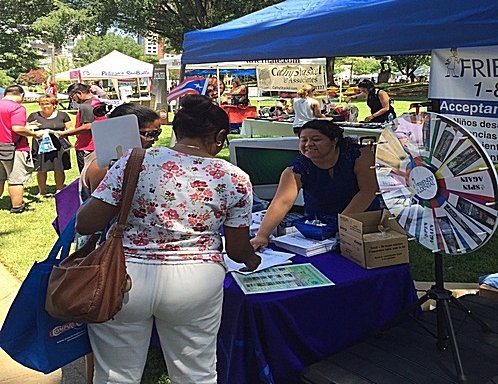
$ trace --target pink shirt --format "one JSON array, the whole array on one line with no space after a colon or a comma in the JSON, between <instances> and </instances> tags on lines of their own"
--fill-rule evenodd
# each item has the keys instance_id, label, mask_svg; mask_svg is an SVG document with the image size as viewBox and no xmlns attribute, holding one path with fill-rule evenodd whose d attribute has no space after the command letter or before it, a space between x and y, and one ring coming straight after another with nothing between
<instances>
[{"instance_id":1,"label":"pink shirt","mask_svg":"<svg viewBox=\"0 0 498 384\"><path fill-rule=\"evenodd\" d=\"M25 107L15 101L4 98L0 100L0 143L8 143L15 142L17 151L29 151L29 144L27 138L17 134L12 131L12 126L26 126L26 111Z\"/></svg>"}]
</instances>

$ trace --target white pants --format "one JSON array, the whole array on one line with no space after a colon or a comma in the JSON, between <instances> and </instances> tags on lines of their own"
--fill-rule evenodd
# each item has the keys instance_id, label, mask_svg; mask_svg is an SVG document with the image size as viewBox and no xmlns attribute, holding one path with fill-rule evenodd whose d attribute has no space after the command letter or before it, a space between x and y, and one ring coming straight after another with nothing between
<instances>
[{"instance_id":1,"label":"white pants","mask_svg":"<svg viewBox=\"0 0 498 384\"><path fill-rule=\"evenodd\" d=\"M132 289L125 295L123 307L113 320L100 324L92 324L88 326L90 340L95 358L94 384L113 383L117 384L140 383L147 355L154 318L171 382L176 384L216 384L216 340L221 318L225 270L220 264L159 265L128 263L127 268L132 280Z\"/></svg>"}]
</instances>

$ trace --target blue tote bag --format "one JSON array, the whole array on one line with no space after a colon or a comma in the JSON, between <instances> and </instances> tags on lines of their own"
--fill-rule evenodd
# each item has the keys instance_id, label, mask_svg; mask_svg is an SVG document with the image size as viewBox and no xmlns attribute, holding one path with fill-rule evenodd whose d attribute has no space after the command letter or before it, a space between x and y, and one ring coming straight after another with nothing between
<instances>
[{"instance_id":1,"label":"blue tote bag","mask_svg":"<svg viewBox=\"0 0 498 384\"><path fill-rule=\"evenodd\" d=\"M86 324L64 321L53 318L44 310L49 275L54 265L58 264L62 259L68 256L74 235L75 217L73 217L66 227L53 247L46 260L34 264L19 290L10 308L0 333L0 347L16 361L27 367L47 374L83 356L91 351Z\"/></svg>"}]
</instances>

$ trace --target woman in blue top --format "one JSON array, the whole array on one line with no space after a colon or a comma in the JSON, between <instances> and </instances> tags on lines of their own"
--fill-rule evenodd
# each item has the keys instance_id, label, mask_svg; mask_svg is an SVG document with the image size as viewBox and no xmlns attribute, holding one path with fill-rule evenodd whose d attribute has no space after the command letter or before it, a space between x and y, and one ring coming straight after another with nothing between
<instances>
[{"instance_id":1,"label":"woman in blue top","mask_svg":"<svg viewBox=\"0 0 498 384\"><path fill-rule=\"evenodd\" d=\"M250 242L256 250L267 246L269 237L273 230L277 226L292 207L300 189L303 188L305 214L313 216L318 215L336 215L340 213L352 213L379 209L380 205L376 193L378 189L374 168L374 155L369 147L363 147L357 144L350 138L343 138L343 129L332 122L327 120L313 120L304 124L299 131L299 149L301 153L293 163L283 171L276 193L265 215L257 234Z\"/></svg>"}]
</instances>

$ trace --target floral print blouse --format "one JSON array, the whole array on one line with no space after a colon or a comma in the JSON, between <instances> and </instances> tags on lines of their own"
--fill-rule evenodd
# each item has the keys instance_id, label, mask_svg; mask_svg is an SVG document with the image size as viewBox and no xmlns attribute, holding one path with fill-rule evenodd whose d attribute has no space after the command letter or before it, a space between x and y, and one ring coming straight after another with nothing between
<instances>
[{"instance_id":1,"label":"floral print blouse","mask_svg":"<svg viewBox=\"0 0 498 384\"><path fill-rule=\"evenodd\" d=\"M252 188L248 175L232 164L222 159L199 157L180 153L168 148L150 148L146 152L124 233L123 244L127 262L142 262L164 264L176 264L214 262L222 263L220 230L223 224L230 227L249 227L251 222L252 196ZM114 164L92 195L94 197L112 205L118 205L121 199L124 171L129 153Z\"/></svg>"}]
</instances>

